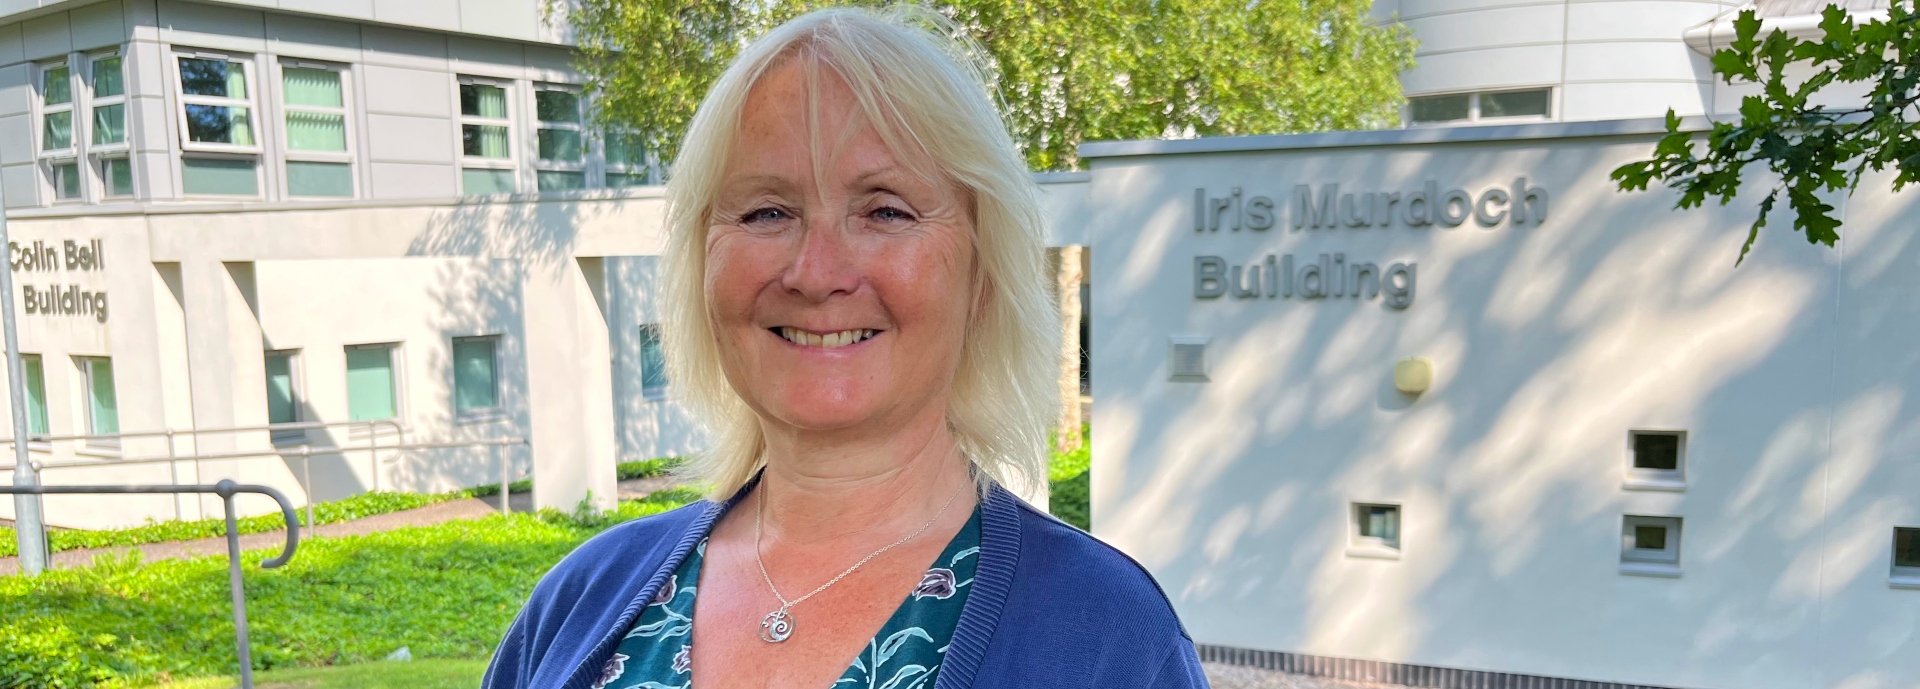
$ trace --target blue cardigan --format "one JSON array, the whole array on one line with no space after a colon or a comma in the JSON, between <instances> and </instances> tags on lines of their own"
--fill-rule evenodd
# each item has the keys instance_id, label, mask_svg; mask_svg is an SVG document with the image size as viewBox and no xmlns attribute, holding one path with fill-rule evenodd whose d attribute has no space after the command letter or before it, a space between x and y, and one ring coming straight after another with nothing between
<instances>
[{"instance_id":1,"label":"blue cardigan","mask_svg":"<svg viewBox=\"0 0 1920 689\"><path fill-rule=\"evenodd\" d=\"M996 484L981 507L981 552L976 576L934 689L1038 687L1103 689L1208 687L1194 648L1160 587L1142 567L1123 553L1043 513ZM483 689L589 689L648 600L739 496L723 504L705 501L614 527L583 544L543 577L502 641L483 680Z\"/></svg>"}]
</instances>

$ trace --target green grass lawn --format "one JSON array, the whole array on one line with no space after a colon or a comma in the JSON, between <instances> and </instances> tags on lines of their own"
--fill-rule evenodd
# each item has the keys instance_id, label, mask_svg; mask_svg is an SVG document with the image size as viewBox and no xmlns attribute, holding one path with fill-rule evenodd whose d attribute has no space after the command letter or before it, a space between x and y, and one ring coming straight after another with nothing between
<instances>
[{"instance_id":1,"label":"green grass lawn","mask_svg":"<svg viewBox=\"0 0 1920 689\"><path fill-rule=\"evenodd\" d=\"M1049 470L1049 512L1062 520L1083 530L1090 531L1090 439L1088 427L1083 425L1081 447L1070 453L1051 452Z\"/></svg>"},{"instance_id":2,"label":"green grass lawn","mask_svg":"<svg viewBox=\"0 0 1920 689\"><path fill-rule=\"evenodd\" d=\"M403 645L421 659L486 659L538 578L576 545L614 523L664 511L698 497L685 488L620 504L614 512L589 517L552 512L498 516L351 537L308 540L287 568L258 570L266 551L248 552L245 574L254 665L259 670L356 664L379 660ZM48 572L38 577L0 577L0 687L51 687L120 686L163 679L217 676L233 672L234 651L224 556L142 563L133 557L97 558L93 567Z\"/></svg>"},{"instance_id":3,"label":"green grass lawn","mask_svg":"<svg viewBox=\"0 0 1920 689\"><path fill-rule=\"evenodd\" d=\"M471 689L479 685L487 665L485 660L448 660L443 659L405 662L376 662L345 666L288 669L257 673L254 678L256 689ZM153 689L232 689L238 686L238 677L226 676L149 685Z\"/></svg>"}]
</instances>

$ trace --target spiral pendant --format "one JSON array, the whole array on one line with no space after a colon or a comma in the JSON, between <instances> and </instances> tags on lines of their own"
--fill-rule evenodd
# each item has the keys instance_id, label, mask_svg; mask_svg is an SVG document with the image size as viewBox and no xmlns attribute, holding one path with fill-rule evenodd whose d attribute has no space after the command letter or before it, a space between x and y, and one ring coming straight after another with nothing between
<instances>
[{"instance_id":1,"label":"spiral pendant","mask_svg":"<svg viewBox=\"0 0 1920 689\"><path fill-rule=\"evenodd\" d=\"M794 620L784 607L766 615L761 623L759 635L762 640L769 643L776 643L783 642L791 636L794 630Z\"/></svg>"}]
</instances>

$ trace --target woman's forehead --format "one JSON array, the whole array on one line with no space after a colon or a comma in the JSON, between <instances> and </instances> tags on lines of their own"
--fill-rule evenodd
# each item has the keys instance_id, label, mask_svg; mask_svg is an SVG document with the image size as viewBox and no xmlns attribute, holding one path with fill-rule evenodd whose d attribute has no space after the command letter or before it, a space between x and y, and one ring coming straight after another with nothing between
<instances>
[{"instance_id":1,"label":"woman's forehead","mask_svg":"<svg viewBox=\"0 0 1920 689\"><path fill-rule=\"evenodd\" d=\"M819 60L796 56L772 67L750 88L740 114L737 138L728 157L728 180L771 175L808 178L819 174L835 180L864 181L887 178L937 184L945 178L934 161L916 146L900 146L915 139L904 121L895 123L883 133L839 71Z\"/></svg>"}]
</instances>

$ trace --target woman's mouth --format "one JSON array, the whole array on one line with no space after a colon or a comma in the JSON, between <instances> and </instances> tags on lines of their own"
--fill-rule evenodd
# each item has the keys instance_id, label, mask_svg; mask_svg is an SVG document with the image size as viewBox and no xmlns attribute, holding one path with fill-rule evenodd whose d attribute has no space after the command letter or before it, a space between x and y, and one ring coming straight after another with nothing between
<instances>
[{"instance_id":1,"label":"woman's mouth","mask_svg":"<svg viewBox=\"0 0 1920 689\"><path fill-rule=\"evenodd\" d=\"M833 349L863 342L883 332L875 329L856 329L825 333L813 333L798 328L782 326L768 329L773 333L786 340L800 346Z\"/></svg>"}]
</instances>

